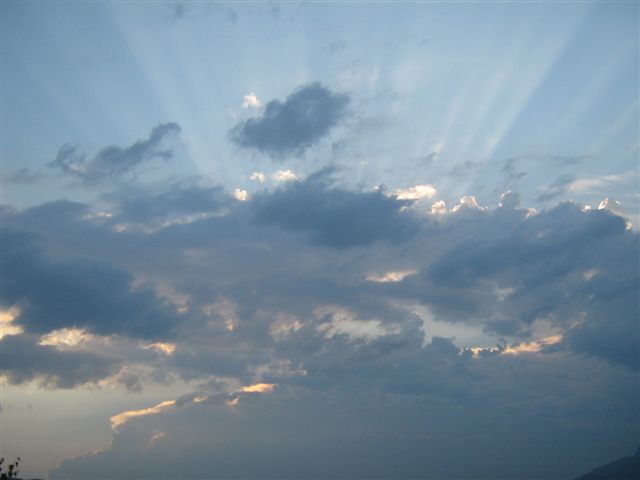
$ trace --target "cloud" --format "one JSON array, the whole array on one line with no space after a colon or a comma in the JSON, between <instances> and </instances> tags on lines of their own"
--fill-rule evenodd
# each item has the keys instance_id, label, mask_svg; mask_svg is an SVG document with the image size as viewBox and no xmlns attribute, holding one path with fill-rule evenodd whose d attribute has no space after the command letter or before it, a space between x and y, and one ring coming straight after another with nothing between
<instances>
[{"instance_id":1,"label":"cloud","mask_svg":"<svg viewBox=\"0 0 640 480\"><path fill-rule=\"evenodd\" d=\"M244 96L243 99L242 109L255 108L260 108L262 105L261 101L260 101L255 93L251 92L250 93Z\"/></svg>"},{"instance_id":2,"label":"cloud","mask_svg":"<svg viewBox=\"0 0 640 480\"><path fill-rule=\"evenodd\" d=\"M17 274L6 277L6 305L22 309L12 323L31 332L43 333L64 328L83 328L96 334L112 334L175 343L175 353L164 357L164 368L189 378L215 374L251 381L256 367L283 370L280 362L291 361L285 372L308 371L304 381L329 385L341 381L339 376L318 369L327 359L326 331L332 331L336 341L346 335L343 348L351 350L360 327L382 333L370 346L382 350L408 347L407 335L422 345L422 308L429 309L444 332L449 324L483 331L496 341L505 336L513 348L553 335L563 335L555 349L591 356L631 369L637 369L638 303L637 234L627 229L624 219L606 210L583 211L574 204L564 204L534 215L519 207L514 194L503 195L500 209L480 209L470 196L458 210L442 212L433 220L426 211L421 219L409 206L413 201L336 186L330 169L272 191L254 195L245 202L231 202L222 214L150 230L112 230L128 197L113 197L113 218L93 217L87 205L59 202L5 215L5 268ZM113 262L165 283L163 298L144 287L133 287L133 276ZM332 304L351 313L352 321L339 325L313 312ZM180 198L181 186L172 183L166 192L153 192L153 198ZM157 213L142 209L134 221L144 224ZM33 238L50 252L77 252L83 255L46 255ZM193 204L211 205L208 195ZM550 332L536 333L536 329L548 324ZM494 347L495 343L466 345ZM280 383L281 379L272 378L266 383ZM240 345L251 345L250 353Z\"/></svg>"},{"instance_id":3,"label":"cloud","mask_svg":"<svg viewBox=\"0 0 640 480\"><path fill-rule=\"evenodd\" d=\"M597 356L634 369L640 368L638 344L628 340L640 336L640 329L637 323L640 281L637 270L629 266L638 264L638 235L626 229L625 220L604 210L582 211L578 206L568 203L532 216L523 211L501 208L491 212L469 211L464 221L475 225L476 233L465 241L460 230L457 236L460 240L432 263L427 272L428 281L423 287L426 302L445 318L463 317L467 322L481 321L488 330L511 335L528 331L530 326L546 318L564 330L564 343L576 351ZM497 303L490 287L515 288L512 294ZM594 278L583 275L594 269L602 273Z\"/></svg>"},{"instance_id":4,"label":"cloud","mask_svg":"<svg viewBox=\"0 0 640 480\"><path fill-rule=\"evenodd\" d=\"M437 194L437 190L432 185L428 184L420 184L404 189L399 189L394 192L394 195L400 200L419 200L425 198L430 198Z\"/></svg>"},{"instance_id":5,"label":"cloud","mask_svg":"<svg viewBox=\"0 0 640 480\"><path fill-rule=\"evenodd\" d=\"M141 409L140 410L126 411L111 417L110 421L111 423L111 428L115 431L119 430L123 425L131 419L134 418L147 415L151 415L160 413L176 405L176 400L169 400L160 403L152 407Z\"/></svg>"},{"instance_id":6,"label":"cloud","mask_svg":"<svg viewBox=\"0 0 640 480\"><path fill-rule=\"evenodd\" d=\"M473 171L483 166L483 163L478 161L465 161L454 165L449 171L446 175L457 177L465 177L473 175Z\"/></svg>"},{"instance_id":7,"label":"cloud","mask_svg":"<svg viewBox=\"0 0 640 480\"><path fill-rule=\"evenodd\" d=\"M122 366L122 360L116 357L85 351L61 351L50 345L38 344L33 336L25 335L11 335L3 338L0 342L3 358L3 364L2 375L6 377L11 384L20 384L36 380L42 385L48 388L71 388L89 383L96 384L98 381L116 374Z\"/></svg>"},{"instance_id":8,"label":"cloud","mask_svg":"<svg viewBox=\"0 0 640 480\"><path fill-rule=\"evenodd\" d=\"M545 202L553 199L564 194L569 190L570 186L575 179L572 175L561 175L555 182L548 186L544 188L542 193L538 196L537 201L539 203Z\"/></svg>"},{"instance_id":9,"label":"cloud","mask_svg":"<svg viewBox=\"0 0 640 480\"><path fill-rule=\"evenodd\" d=\"M20 184L24 185L37 183L41 180L42 176L40 173L31 172L29 168L24 167L16 171L3 178L3 183L10 184Z\"/></svg>"},{"instance_id":10,"label":"cloud","mask_svg":"<svg viewBox=\"0 0 640 480\"><path fill-rule=\"evenodd\" d=\"M192 215L203 215L219 213L232 202L231 196L218 186L199 185L193 182L187 181L183 182L175 182L167 186L161 186L157 188L131 188L121 189L102 197L115 206L112 217L114 223L133 223L149 225L170 221Z\"/></svg>"},{"instance_id":11,"label":"cloud","mask_svg":"<svg viewBox=\"0 0 640 480\"><path fill-rule=\"evenodd\" d=\"M331 186L330 171L325 170L312 175L302 182L291 182L285 187L272 193L257 194L252 205L255 221L263 225L272 225L291 230L307 233L313 242L333 248L342 248L367 245L380 241L396 243L404 241L417 231L417 223L410 213L401 211L403 206L411 205L411 201L388 197L379 191L364 193L350 191Z\"/></svg>"},{"instance_id":12,"label":"cloud","mask_svg":"<svg viewBox=\"0 0 640 480\"><path fill-rule=\"evenodd\" d=\"M233 193L234 198L239 201L243 202L248 200L249 199L249 195L247 191L245 190L240 189L236 188Z\"/></svg>"},{"instance_id":13,"label":"cloud","mask_svg":"<svg viewBox=\"0 0 640 480\"><path fill-rule=\"evenodd\" d=\"M594 448L601 443L601 429L614 428L620 441L637 441L638 299L638 233L627 229L624 219L605 209L588 211L568 202L535 214L519 206L515 192L502 195L500 207L480 208L469 194L456 210L436 207L437 216L412 200L349 188L335 181L336 169L326 169L306 178L249 196L246 202L233 201L229 192L204 189L182 204L182 193L188 184L174 183L136 193L163 208L125 209L132 197L121 193L102 199L101 205L55 202L28 209L4 210L4 241L6 295L21 309L10 324L22 326L33 341L24 344L25 356L31 350L117 356L111 367L72 377L67 386L105 377L134 389L146 386L149 378L180 379L194 386L192 394L145 414L127 416L106 450L64 462L57 474L61 478L165 477L286 477L400 474L472 478L518 477L532 450L544 453L530 476L547 479L562 464L567 478L584 469L584 463L563 463L576 435ZM163 212L199 212L209 209L218 213L188 222L164 222ZM126 210L131 225L161 224L157 228L113 230ZM279 385L268 394L241 392L242 385ZM44 379L47 386L62 386L44 373L23 374L21 381ZM125 412L145 411L171 396L121 409ZM76 343L73 327L95 337ZM548 444L549 435L565 438L560 448ZM156 293L143 286L146 278L156 282ZM112 217L96 215L107 207ZM487 431L496 441L486 443Z\"/></svg>"},{"instance_id":14,"label":"cloud","mask_svg":"<svg viewBox=\"0 0 640 480\"><path fill-rule=\"evenodd\" d=\"M1 234L4 270L3 303L8 306L17 307L21 313L12 322L21 326L27 331L41 334L64 328L83 328L98 334L122 334L153 339L165 337L179 319L176 309L170 302L158 298L154 292L147 288L133 288L133 277L124 269L115 267L103 260L75 255L64 259L50 259L37 247L37 239L30 235L5 228Z\"/></svg>"},{"instance_id":15,"label":"cloud","mask_svg":"<svg viewBox=\"0 0 640 480\"><path fill-rule=\"evenodd\" d=\"M280 182L294 181L299 179L298 175L294 172L291 170L277 170L273 176L274 179Z\"/></svg>"},{"instance_id":16,"label":"cloud","mask_svg":"<svg viewBox=\"0 0 640 480\"><path fill-rule=\"evenodd\" d=\"M166 144L170 138L180 133L180 127L175 123L165 123L154 127L147 139L138 141L128 147L107 146L90 159L84 154L79 151L77 146L65 145L61 147L55 159L47 165L60 169L65 174L79 180L86 185L93 185L107 181L120 182L135 179L137 168L155 159L170 160L173 156L173 152Z\"/></svg>"},{"instance_id":17,"label":"cloud","mask_svg":"<svg viewBox=\"0 0 640 480\"><path fill-rule=\"evenodd\" d=\"M526 172L521 172L516 169L516 158L508 158L504 163L500 171L505 174L505 183L507 185L520 179L526 175Z\"/></svg>"},{"instance_id":18,"label":"cloud","mask_svg":"<svg viewBox=\"0 0 640 480\"><path fill-rule=\"evenodd\" d=\"M625 173L594 177L576 178L569 175L562 175L552 184L544 188L537 200L539 202L544 202L550 200L567 193L578 194L587 194L599 191L606 187L610 190L615 185L627 182L637 182L638 172L630 171Z\"/></svg>"},{"instance_id":19,"label":"cloud","mask_svg":"<svg viewBox=\"0 0 640 480\"><path fill-rule=\"evenodd\" d=\"M606 385L633 387L634 376L609 369L596 369L593 362L561 361L551 355L542 363L526 357L500 356L474 358L458 354L459 350L449 339L435 338L423 352L409 359L396 351L388 354L368 346L351 367L353 381L364 373L372 383L327 391L318 388L280 387L267 394L253 393L189 395L180 402L168 400L128 418L115 433L108 449L66 460L50 478L351 478L500 478L548 478L558 474L571 479L592 459L571 456L576 433L581 433L582 448L592 451L601 443L601 428L614 428L630 444L637 435L626 414L634 411L633 398L621 397L618 410L611 412L600 402L611 394ZM407 390L403 395L388 395L376 389L382 379L410 387L410 379L424 381L424 391ZM445 401L432 393L444 383L451 393ZM529 466L530 452L537 451L543 460ZM549 445L548 436L551 430L560 440ZM492 442L486 442L487 432L491 432ZM563 415L564 421L557 421L555 415ZM149 441L162 432L160 440Z\"/></svg>"},{"instance_id":20,"label":"cloud","mask_svg":"<svg viewBox=\"0 0 640 480\"><path fill-rule=\"evenodd\" d=\"M317 82L302 86L288 96L284 102L273 100L266 104L265 109L261 116L242 121L232 128L229 133L229 139L242 148L252 148L278 159L291 154L299 154L319 141L346 115L346 108L349 102L349 95L340 93L335 93Z\"/></svg>"},{"instance_id":21,"label":"cloud","mask_svg":"<svg viewBox=\"0 0 640 480\"><path fill-rule=\"evenodd\" d=\"M260 172L253 172L250 177L250 180L254 180L260 182L258 183L263 183L266 181L266 177L264 173Z\"/></svg>"}]
</instances>

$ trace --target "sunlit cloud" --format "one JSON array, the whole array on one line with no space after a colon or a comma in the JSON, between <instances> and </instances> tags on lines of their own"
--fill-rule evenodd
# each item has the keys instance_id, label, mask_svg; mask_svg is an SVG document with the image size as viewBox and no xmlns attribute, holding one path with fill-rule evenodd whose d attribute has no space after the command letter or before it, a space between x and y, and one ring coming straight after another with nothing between
<instances>
[{"instance_id":1,"label":"sunlit cloud","mask_svg":"<svg viewBox=\"0 0 640 480\"><path fill-rule=\"evenodd\" d=\"M518 355L524 353L537 353L545 347L561 343L564 335L558 334L556 335L552 335L536 341L521 343L515 346L510 346L505 348L501 353L508 355Z\"/></svg>"},{"instance_id":2,"label":"sunlit cloud","mask_svg":"<svg viewBox=\"0 0 640 480\"><path fill-rule=\"evenodd\" d=\"M153 433L152 434L149 440L148 447L149 448L153 447L156 442L162 438L163 438L167 436L167 432L161 431L157 431Z\"/></svg>"},{"instance_id":3,"label":"sunlit cloud","mask_svg":"<svg viewBox=\"0 0 640 480\"><path fill-rule=\"evenodd\" d=\"M16 307L12 307L7 310L0 310L0 340L6 336L19 334L23 333L24 329L19 325L14 325L13 322L20 314L20 309Z\"/></svg>"},{"instance_id":4,"label":"sunlit cloud","mask_svg":"<svg viewBox=\"0 0 640 480\"><path fill-rule=\"evenodd\" d=\"M273 176L274 179L281 182L295 181L299 179L298 175L294 172L291 170L277 170Z\"/></svg>"},{"instance_id":5,"label":"sunlit cloud","mask_svg":"<svg viewBox=\"0 0 640 480\"><path fill-rule=\"evenodd\" d=\"M303 324L296 316L284 313L279 313L275 322L272 323L269 329L270 335L277 340L283 340L289 337L294 332L302 328Z\"/></svg>"},{"instance_id":6,"label":"sunlit cloud","mask_svg":"<svg viewBox=\"0 0 640 480\"><path fill-rule=\"evenodd\" d=\"M399 271L390 271L383 274L372 274L367 276L366 280L374 282L383 283L392 283L401 281L408 276L414 275L418 272L415 270L403 270Z\"/></svg>"},{"instance_id":7,"label":"sunlit cloud","mask_svg":"<svg viewBox=\"0 0 640 480\"><path fill-rule=\"evenodd\" d=\"M431 198L436 195L437 191L432 185L428 184L419 184L412 187L405 189L399 189L394 192L394 196L395 196L400 200L419 200L425 198Z\"/></svg>"},{"instance_id":8,"label":"sunlit cloud","mask_svg":"<svg viewBox=\"0 0 640 480\"><path fill-rule=\"evenodd\" d=\"M386 325L376 319L359 319L353 313L346 309L335 306L318 307L314 312L318 318L325 318L329 321L320 324L316 327L319 332L323 333L326 339L330 339L338 335L344 334L354 340L359 339L370 341L382 336L399 332L398 326L392 325Z\"/></svg>"},{"instance_id":9,"label":"sunlit cloud","mask_svg":"<svg viewBox=\"0 0 640 480\"><path fill-rule=\"evenodd\" d=\"M249 199L249 195L247 191L245 190L240 189L236 188L233 193L234 198L237 200L241 202L245 202Z\"/></svg>"},{"instance_id":10,"label":"sunlit cloud","mask_svg":"<svg viewBox=\"0 0 640 480\"><path fill-rule=\"evenodd\" d=\"M471 209L482 210L487 210L487 208L479 206L477 202L476 197L472 195L465 195L460 199L458 204L454 206L451 210L453 212L458 212L461 208L466 207Z\"/></svg>"},{"instance_id":11,"label":"sunlit cloud","mask_svg":"<svg viewBox=\"0 0 640 480\"><path fill-rule=\"evenodd\" d=\"M136 410L126 411L111 417L110 420L112 430L117 431L126 423L131 419L143 416L158 414L168 410L176 404L175 400L169 400L160 403L152 407Z\"/></svg>"},{"instance_id":12,"label":"sunlit cloud","mask_svg":"<svg viewBox=\"0 0 640 480\"><path fill-rule=\"evenodd\" d=\"M444 215L447 213L447 209L446 202L442 200L439 200L432 204L431 208L430 209L430 213L433 215Z\"/></svg>"},{"instance_id":13,"label":"sunlit cloud","mask_svg":"<svg viewBox=\"0 0 640 480\"><path fill-rule=\"evenodd\" d=\"M63 329L55 330L41 337L39 344L42 345L48 345L60 348L71 348L76 347L91 340L93 336L82 329L72 328L65 328Z\"/></svg>"},{"instance_id":14,"label":"sunlit cloud","mask_svg":"<svg viewBox=\"0 0 640 480\"><path fill-rule=\"evenodd\" d=\"M242 387L239 391L245 393L268 393L274 390L277 384L265 383L258 383Z\"/></svg>"},{"instance_id":15,"label":"sunlit cloud","mask_svg":"<svg viewBox=\"0 0 640 480\"><path fill-rule=\"evenodd\" d=\"M258 181L260 183L264 183L266 180L266 176L264 173L260 172L254 172L249 176L250 180Z\"/></svg>"},{"instance_id":16,"label":"sunlit cloud","mask_svg":"<svg viewBox=\"0 0 640 480\"><path fill-rule=\"evenodd\" d=\"M255 108L260 108L262 105L261 101L260 101L255 93L251 92L250 93L244 96L242 106L243 109Z\"/></svg>"},{"instance_id":17,"label":"sunlit cloud","mask_svg":"<svg viewBox=\"0 0 640 480\"><path fill-rule=\"evenodd\" d=\"M176 346L174 343L162 342L155 342L155 343L144 345L141 347L145 349L150 349L165 355L171 355L176 351Z\"/></svg>"}]
</instances>

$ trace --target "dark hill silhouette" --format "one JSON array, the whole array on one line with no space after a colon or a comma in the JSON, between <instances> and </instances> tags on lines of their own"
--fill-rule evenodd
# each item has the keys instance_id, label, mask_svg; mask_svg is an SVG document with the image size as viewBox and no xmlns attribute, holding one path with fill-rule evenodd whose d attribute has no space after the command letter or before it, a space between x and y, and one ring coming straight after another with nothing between
<instances>
[{"instance_id":1,"label":"dark hill silhouette","mask_svg":"<svg viewBox=\"0 0 640 480\"><path fill-rule=\"evenodd\" d=\"M636 480L640 479L640 446L634 456L624 457L596 468L590 472L577 478L576 480Z\"/></svg>"}]
</instances>

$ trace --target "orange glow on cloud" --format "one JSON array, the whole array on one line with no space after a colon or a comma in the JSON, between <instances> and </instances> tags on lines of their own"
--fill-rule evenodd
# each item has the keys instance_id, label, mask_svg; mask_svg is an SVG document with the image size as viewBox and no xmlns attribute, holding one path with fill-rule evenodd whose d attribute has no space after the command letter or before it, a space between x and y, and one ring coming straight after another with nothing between
<instances>
[{"instance_id":1,"label":"orange glow on cloud","mask_svg":"<svg viewBox=\"0 0 640 480\"><path fill-rule=\"evenodd\" d=\"M141 348L148 349L152 349L156 351L160 352L166 355L170 355L174 353L176 348L176 345L172 343L156 342L151 344L145 345Z\"/></svg>"},{"instance_id":2,"label":"orange glow on cloud","mask_svg":"<svg viewBox=\"0 0 640 480\"><path fill-rule=\"evenodd\" d=\"M7 310L0 310L0 340L5 336L12 335L16 335L21 333L24 331L22 327L17 325L11 324L20 313L20 309L13 307Z\"/></svg>"},{"instance_id":3,"label":"orange glow on cloud","mask_svg":"<svg viewBox=\"0 0 640 480\"><path fill-rule=\"evenodd\" d=\"M240 391L246 393L267 393L272 391L276 386L276 384L262 383L257 383L257 384L246 386L241 388Z\"/></svg>"},{"instance_id":4,"label":"orange glow on cloud","mask_svg":"<svg viewBox=\"0 0 640 480\"><path fill-rule=\"evenodd\" d=\"M57 347L76 347L80 344L91 339L93 337L82 329L72 328L63 328L51 332L41 337L40 345L47 345Z\"/></svg>"},{"instance_id":5,"label":"orange glow on cloud","mask_svg":"<svg viewBox=\"0 0 640 480\"><path fill-rule=\"evenodd\" d=\"M543 347L559 343L563 340L563 336L560 334L552 335L539 340L520 344L515 347L508 347L501 353L506 354L517 355L523 353L535 353L540 351Z\"/></svg>"},{"instance_id":6,"label":"orange glow on cloud","mask_svg":"<svg viewBox=\"0 0 640 480\"><path fill-rule=\"evenodd\" d=\"M175 400L168 400L151 407L138 410L126 411L111 417L110 421L112 430L116 431L123 425L132 418L160 413L175 405Z\"/></svg>"}]
</instances>

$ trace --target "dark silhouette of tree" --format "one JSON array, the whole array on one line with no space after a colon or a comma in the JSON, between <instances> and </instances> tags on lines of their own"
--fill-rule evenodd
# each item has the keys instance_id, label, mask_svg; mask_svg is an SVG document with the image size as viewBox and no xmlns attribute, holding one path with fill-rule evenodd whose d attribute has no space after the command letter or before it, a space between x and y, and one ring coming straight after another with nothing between
<instances>
[{"instance_id":1,"label":"dark silhouette of tree","mask_svg":"<svg viewBox=\"0 0 640 480\"><path fill-rule=\"evenodd\" d=\"M8 465L6 472L2 472L4 462L4 458L0 458L0 480L15 479L18 477L19 470L18 469L21 458L17 457L14 463Z\"/></svg>"}]
</instances>

